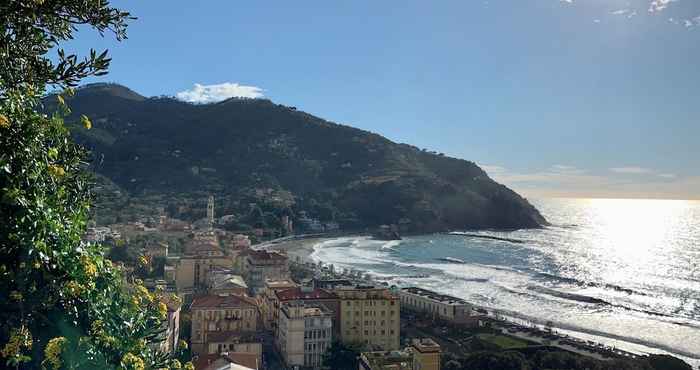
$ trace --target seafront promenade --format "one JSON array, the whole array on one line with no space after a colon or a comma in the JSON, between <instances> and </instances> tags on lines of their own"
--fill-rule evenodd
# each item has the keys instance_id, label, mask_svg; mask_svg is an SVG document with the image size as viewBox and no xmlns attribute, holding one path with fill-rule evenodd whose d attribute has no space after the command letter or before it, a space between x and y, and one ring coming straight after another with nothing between
<instances>
[{"instance_id":1,"label":"seafront promenade","mask_svg":"<svg viewBox=\"0 0 700 370\"><path fill-rule=\"evenodd\" d=\"M513 338L528 346L551 347L600 360L608 360L618 358L634 358L645 354L639 353L634 353L598 343L577 338L566 334L560 333L550 325L536 323L526 319L519 318L516 313L499 310L491 308L473 305L475 309L483 315L482 319L484 324L493 332L503 336ZM308 278L346 280L363 284L390 287L387 282L376 279L363 271L355 269L337 269L332 266L314 262L310 257L315 244L328 239L326 235L300 235L300 236L277 239L253 247L260 249L270 249L284 251L298 258L290 258L291 267ZM414 315L411 320L402 320L402 330L417 331L422 335L431 337L439 342L447 344L451 343L459 347L465 340L471 337L469 328L458 332L450 332L447 327L454 324L435 319L402 309L406 313ZM445 326L445 331L438 333L432 333L425 327L440 327ZM421 319L426 325L420 327ZM424 322L432 321L431 325ZM479 335L477 330L474 335Z\"/></svg>"}]
</instances>

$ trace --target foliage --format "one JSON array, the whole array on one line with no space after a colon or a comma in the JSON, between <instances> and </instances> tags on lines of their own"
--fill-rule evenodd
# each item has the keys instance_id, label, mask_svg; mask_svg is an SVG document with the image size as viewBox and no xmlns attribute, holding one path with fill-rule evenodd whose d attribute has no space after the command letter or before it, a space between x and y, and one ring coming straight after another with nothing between
<instances>
[{"instance_id":1,"label":"foliage","mask_svg":"<svg viewBox=\"0 0 700 370\"><path fill-rule=\"evenodd\" d=\"M111 29L119 39L124 37L128 13L110 7L108 1L44 0L24 1L9 0L0 4L0 23L3 27L0 43L0 216L0 356L0 367L31 369L148 369L168 367L172 363L167 355L154 349L162 336L163 313L160 293L150 294L137 280L126 286L124 273L104 257L102 247L80 241L84 234L91 200L90 182L85 172L85 150L72 142L62 117L70 112L63 97L73 92L69 89L56 97L56 113L49 116L37 111L39 99L47 84L62 87L74 86L82 77L104 74L109 63L106 53L98 54L93 51L82 61L59 50L57 63L53 63L46 54L62 41L71 38L78 25L86 24L101 32ZM79 122L87 130L93 123L87 116L81 116Z\"/></svg>"},{"instance_id":2,"label":"foliage","mask_svg":"<svg viewBox=\"0 0 700 370\"><path fill-rule=\"evenodd\" d=\"M323 362L323 366L330 369L339 370L356 370L358 367L358 358L360 353L363 349L361 345L354 345L352 344L346 345L340 342L334 342L324 355Z\"/></svg>"}]
</instances>

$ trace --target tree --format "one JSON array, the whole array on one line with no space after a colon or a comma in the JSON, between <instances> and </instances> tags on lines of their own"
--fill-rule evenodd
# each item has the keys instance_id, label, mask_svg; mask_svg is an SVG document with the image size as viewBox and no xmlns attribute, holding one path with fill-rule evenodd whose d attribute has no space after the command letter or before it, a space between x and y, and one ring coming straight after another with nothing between
<instances>
[{"instance_id":1,"label":"tree","mask_svg":"<svg viewBox=\"0 0 700 370\"><path fill-rule=\"evenodd\" d=\"M334 342L324 355L323 362L323 366L330 369L339 370L356 370L358 367L358 358L363 348L359 345L346 345L340 342Z\"/></svg>"},{"instance_id":2,"label":"tree","mask_svg":"<svg viewBox=\"0 0 700 370\"><path fill-rule=\"evenodd\" d=\"M181 364L155 349L162 336L162 325L167 309L158 292L150 293L136 280L127 285L124 273L106 258L102 247L81 241L85 231L91 199L90 180L85 171L86 151L72 142L63 119L70 111L64 101L83 77L105 75L110 60L105 52L98 54L93 50L82 60L59 49L57 61L53 62L47 54L64 40L71 39L78 26L87 25L101 33L112 31L120 41L126 36L126 22L131 19L129 13L110 7L109 1L53 0L4 0L0 5L0 103L0 233L0 368L47 369L150 369L170 367L181 368ZM41 99L47 87L66 89L55 97L58 111L50 116L41 113ZM82 115L80 122L87 130L93 125L88 117Z\"/></svg>"}]
</instances>

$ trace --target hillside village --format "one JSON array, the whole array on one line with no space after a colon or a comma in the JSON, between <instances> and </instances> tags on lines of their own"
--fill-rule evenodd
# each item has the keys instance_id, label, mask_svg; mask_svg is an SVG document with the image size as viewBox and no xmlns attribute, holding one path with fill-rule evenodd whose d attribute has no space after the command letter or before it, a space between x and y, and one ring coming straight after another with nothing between
<instances>
[{"instance_id":1,"label":"hillside village","mask_svg":"<svg viewBox=\"0 0 700 370\"><path fill-rule=\"evenodd\" d=\"M218 229L213 196L208 198L205 219L190 223L166 217L90 228L86 236L88 240L111 245L110 257L149 289L170 293L161 349L167 352L188 354L197 370L250 369L312 369L329 368L329 364L351 360L361 370L419 370L459 369L459 357L483 350L525 350L542 349L600 360L638 357L630 353L558 335L550 328L518 325L505 320L495 312L476 307L461 299L420 288L389 286L357 271L348 271L303 260L275 247L307 235L290 235L254 245L250 239L263 240L263 233L242 234ZM338 230L332 225L315 228L309 220L305 230L316 232L313 236L330 236ZM284 220L289 234L293 232L292 221Z\"/></svg>"}]
</instances>

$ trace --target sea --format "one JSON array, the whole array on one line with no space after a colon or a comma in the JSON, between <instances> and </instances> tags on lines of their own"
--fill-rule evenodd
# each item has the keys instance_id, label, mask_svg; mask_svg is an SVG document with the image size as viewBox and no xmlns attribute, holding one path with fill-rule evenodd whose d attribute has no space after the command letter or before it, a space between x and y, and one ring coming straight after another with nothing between
<instances>
[{"instance_id":1,"label":"sea","mask_svg":"<svg viewBox=\"0 0 700 370\"><path fill-rule=\"evenodd\" d=\"M550 325L563 333L637 353L666 353L682 358L695 367L700 365L700 202L674 200L581 199L530 199L552 225L542 229L505 231L463 230L447 233L404 237L401 241L377 241L368 236L346 237L322 241L315 245L311 258L339 269L355 269L399 287L416 286L460 297L476 305L497 310L507 317L540 325Z\"/></svg>"}]
</instances>

